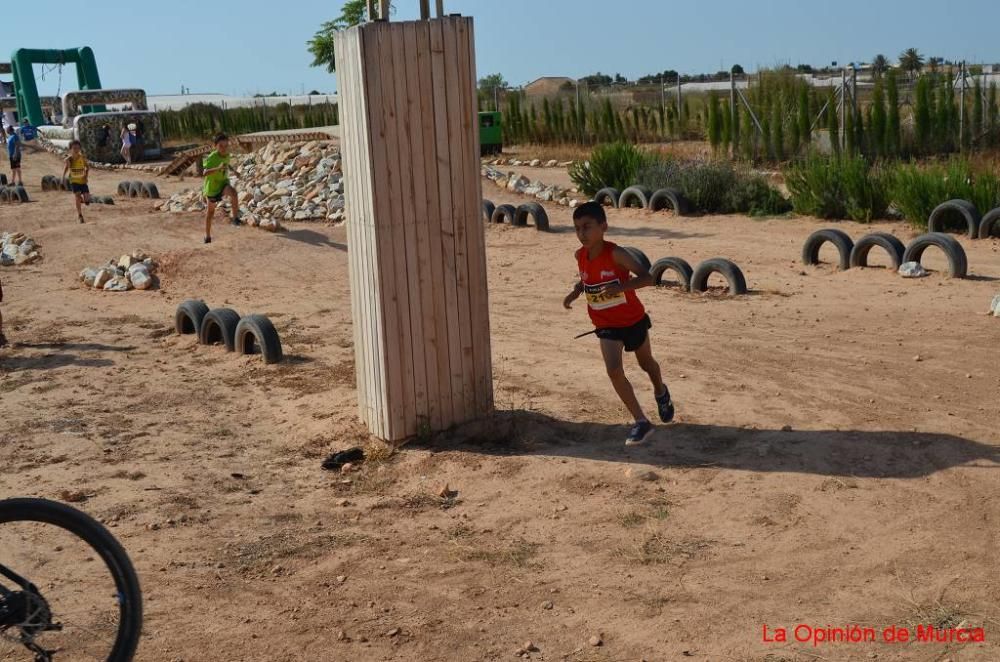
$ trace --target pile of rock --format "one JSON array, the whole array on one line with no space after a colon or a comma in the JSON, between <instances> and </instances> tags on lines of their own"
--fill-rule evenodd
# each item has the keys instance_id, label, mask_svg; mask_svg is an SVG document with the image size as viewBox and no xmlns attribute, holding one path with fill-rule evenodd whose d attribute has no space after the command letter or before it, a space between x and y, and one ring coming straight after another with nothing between
<instances>
[{"instance_id":1,"label":"pile of rock","mask_svg":"<svg viewBox=\"0 0 1000 662\"><path fill-rule=\"evenodd\" d=\"M4 232L0 237L0 266L7 266L29 264L42 258L37 250L38 245L31 237L19 232Z\"/></svg>"},{"instance_id":2,"label":"pile of rock","mask_svg":"<svg viewBox=\"0 0 1000 662\"><path fill-rule=\"evenodd\" d=\"M551 160L543 161L539 159L524 160L499 158L488 161L484 160L483 163L493 166L500 166L509 165L515 167L522 166L551 168L555 167L564 168L568 167L573 164L573 161L563 161Z\"/></svg>"},{"instance_id":3,"label":"pile of rock","mask_svg":"<svg viewBox=\"0 0 1000 662\"><path fill-rule=\"evenodd\" d=\"M274 231L280 229L280 221L344 220L344 185L339 148L329 141L310 141L302 143L269 143L262 149L233 159L234 170L229 177L239 196L242 217L251 225ZM155 207L175 213L204 210L205 203L199 190L187 190L162 201ZM221 206L228 209L228 202L224 200Z\"/></svg>"},{"instance_id":4,"label":"pile of rock","mask_svg":"<svg viewBox=\"0 0 1000 662\"><path fill-rule=\"evenodd\" d=\"M155 270L157 266L154 260L143 252L138 250L128 254L110 260L104 265L92 268L85 268L80 274L80 280L89 287L106 291L122 292L134 289L143 290L150 289L156 282Z\"/></svg>"},{"instance_id":5,"label":"pile of rock","mask_svg":"<svg viewBox=\"0 0 1000 662\"><path fill-rule=\"evenodd\" d=\"M537 180L533 181L512 171L504 172L490 166L482 168L482 175L491 181L500 188L504 188L509 191L531 196L543 201L551 201L564 206L576 207L577 203L571 196L576 193L576 189L568 189L557 186L549 186Z\"/></svg>"}]
</instances>

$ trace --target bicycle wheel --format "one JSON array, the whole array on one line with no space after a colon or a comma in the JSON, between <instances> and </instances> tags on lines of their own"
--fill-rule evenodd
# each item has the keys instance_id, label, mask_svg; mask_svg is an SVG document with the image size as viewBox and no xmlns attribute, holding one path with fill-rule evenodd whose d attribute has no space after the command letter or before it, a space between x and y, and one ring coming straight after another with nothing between
<instances>
[{"instance_id":1,"label":"bicycle wheel","mask_svg":"<svg viewBox=\"0 0 1000 662\"><path fill-rule=\"evenodd\" d=\"M15 662L58 662L62 660L78 660L108 662L129 662L133 658L141 632L142 620L141 590L135 571L125 551L108 530L90 516L70 506L44 499L17 498L0 501L0 659Z\"/></svg>"}]
</instances>

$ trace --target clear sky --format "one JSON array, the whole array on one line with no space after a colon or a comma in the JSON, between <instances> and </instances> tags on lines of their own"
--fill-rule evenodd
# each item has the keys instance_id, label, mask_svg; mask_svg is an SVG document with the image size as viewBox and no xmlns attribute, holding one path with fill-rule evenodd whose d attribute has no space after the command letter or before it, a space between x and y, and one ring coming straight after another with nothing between
<instances>
[{"instance_id":1,"label":"clear sky","mask_svg":"<svg viewBox=\"0 0 1000 662\"><path fill-rule=\"evenodd\" d=\"M945 59L1000 63L1000 3L995 0L950 0L946 2L919 0L703 0L679 2L674 0L445 0L446 11L475 16L478 74L501 72L514 86L544 75L580 76L595 72L622 73L630 78L667 69L690 73L713 72L739 63L749 72L760 66L806 63L817 65L867 60L882 52L892 60L907 46ZM127 0L48 0L32 10L32 20L18 20L16 10L2 30L5 48L66 48L88 45L94 48L104 87L144 87L150 94L179 92L182 83L194 92L245 93L334 91L335 77L311 66L305 43L321 22L339 14L341 0L168 0L162 3ZM415 18L419 0L395 0L399 6L393 20ZM60 84L54 71L39 86L43 94L54 94ZM75 72L66 71L61 90L75 89Z\"/></svg>"}]
</instances>

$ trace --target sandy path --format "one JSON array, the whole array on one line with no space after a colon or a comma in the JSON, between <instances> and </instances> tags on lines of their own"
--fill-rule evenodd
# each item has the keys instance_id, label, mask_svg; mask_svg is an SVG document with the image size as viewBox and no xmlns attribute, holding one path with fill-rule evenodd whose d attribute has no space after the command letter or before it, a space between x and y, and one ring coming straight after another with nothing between
<instances>
[{"instance_id":1,"label":"sandy path","mask_svg":"<svg viewBox=\"0 0 1000 662\"><path fill-rule=\"evenodd\" d=\"M135 560L148 602L140 660L505 660L529 639L539 660L848 660L994 660L1000 658L997 559L1000 324L982 313L1000 286L1000 241L964 241L974 280L903 280L881 269L841 271L798 264L801 242L821 224L812 219L680 218L631 210L612 212L610 238L658 257L678 254L692 262L721 254L742 264L753 294L739 299L648 290L640 293L654 321L653 342L678 406L678 424L659 430L646 449L624 449L625 416L608 383L593 339L570 340L589 326L581 304L568 313L560 303L575 276L568 210L546 204L556 233L492 226L487 233L493 353L500 414L486 432L446 436L365 466L348 484L318 468L325 453L365 440L356 418L344 228L296 224L284 235L222 226L213 245L201 246L200 216L152 213L148 200L90 209L88 224L77 226L68 194L39 192L36 181L58 167L50 156L26 155L32 205L0 207L0 228L27 231L42 243L42 264L3 271L5 324L15 346L0 353L0 497L25 494L58 498L64 488L90 495L80 506L107 521ZM273 367L171 333L175 305L188 297L273 316L290 361ZM833 645L763 644L760 627L857 623L877 627L948 619L986 625L986 644ZM82 290L74 278L84 265L140 247L164 262L160 291L107 294ZM877 228L910 238L905 226L838 224L854 237ZM94 173L94 189L111 193L121 174ZM498 203L524 201L484 183L484 195ZM644 405L653 405L641 374L629 365ZM459 493L454 502L432 496L445 482ZM629 469L656 473L652 482L626 475ZM183 188L191 181L161 184L161 192ZM599 632L604 646L587 644Z\"/></svg>"}]
</instances>

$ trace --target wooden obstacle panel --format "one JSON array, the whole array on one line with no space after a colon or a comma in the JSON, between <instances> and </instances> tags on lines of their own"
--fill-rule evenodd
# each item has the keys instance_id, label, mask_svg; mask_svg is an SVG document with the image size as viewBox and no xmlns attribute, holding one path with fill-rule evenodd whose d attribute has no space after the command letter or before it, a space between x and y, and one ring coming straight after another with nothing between
<instances>
[{"instance_id":1,"label":"wooden obstacle panel","mask_svg":"<svg viewBox=\"0 0 1000 662\"><path fill-rule=\"evenodd\" d=\"M434 20L366 23L337 34L335 43L340 97L341 136L347 213L351 293L358 399L362 418L375 436L394 441L445 428L492 412L493 399L484 236L480 215L481 195L473 27L470 17L447 17Z\"/></svg>"}]
</instances>

